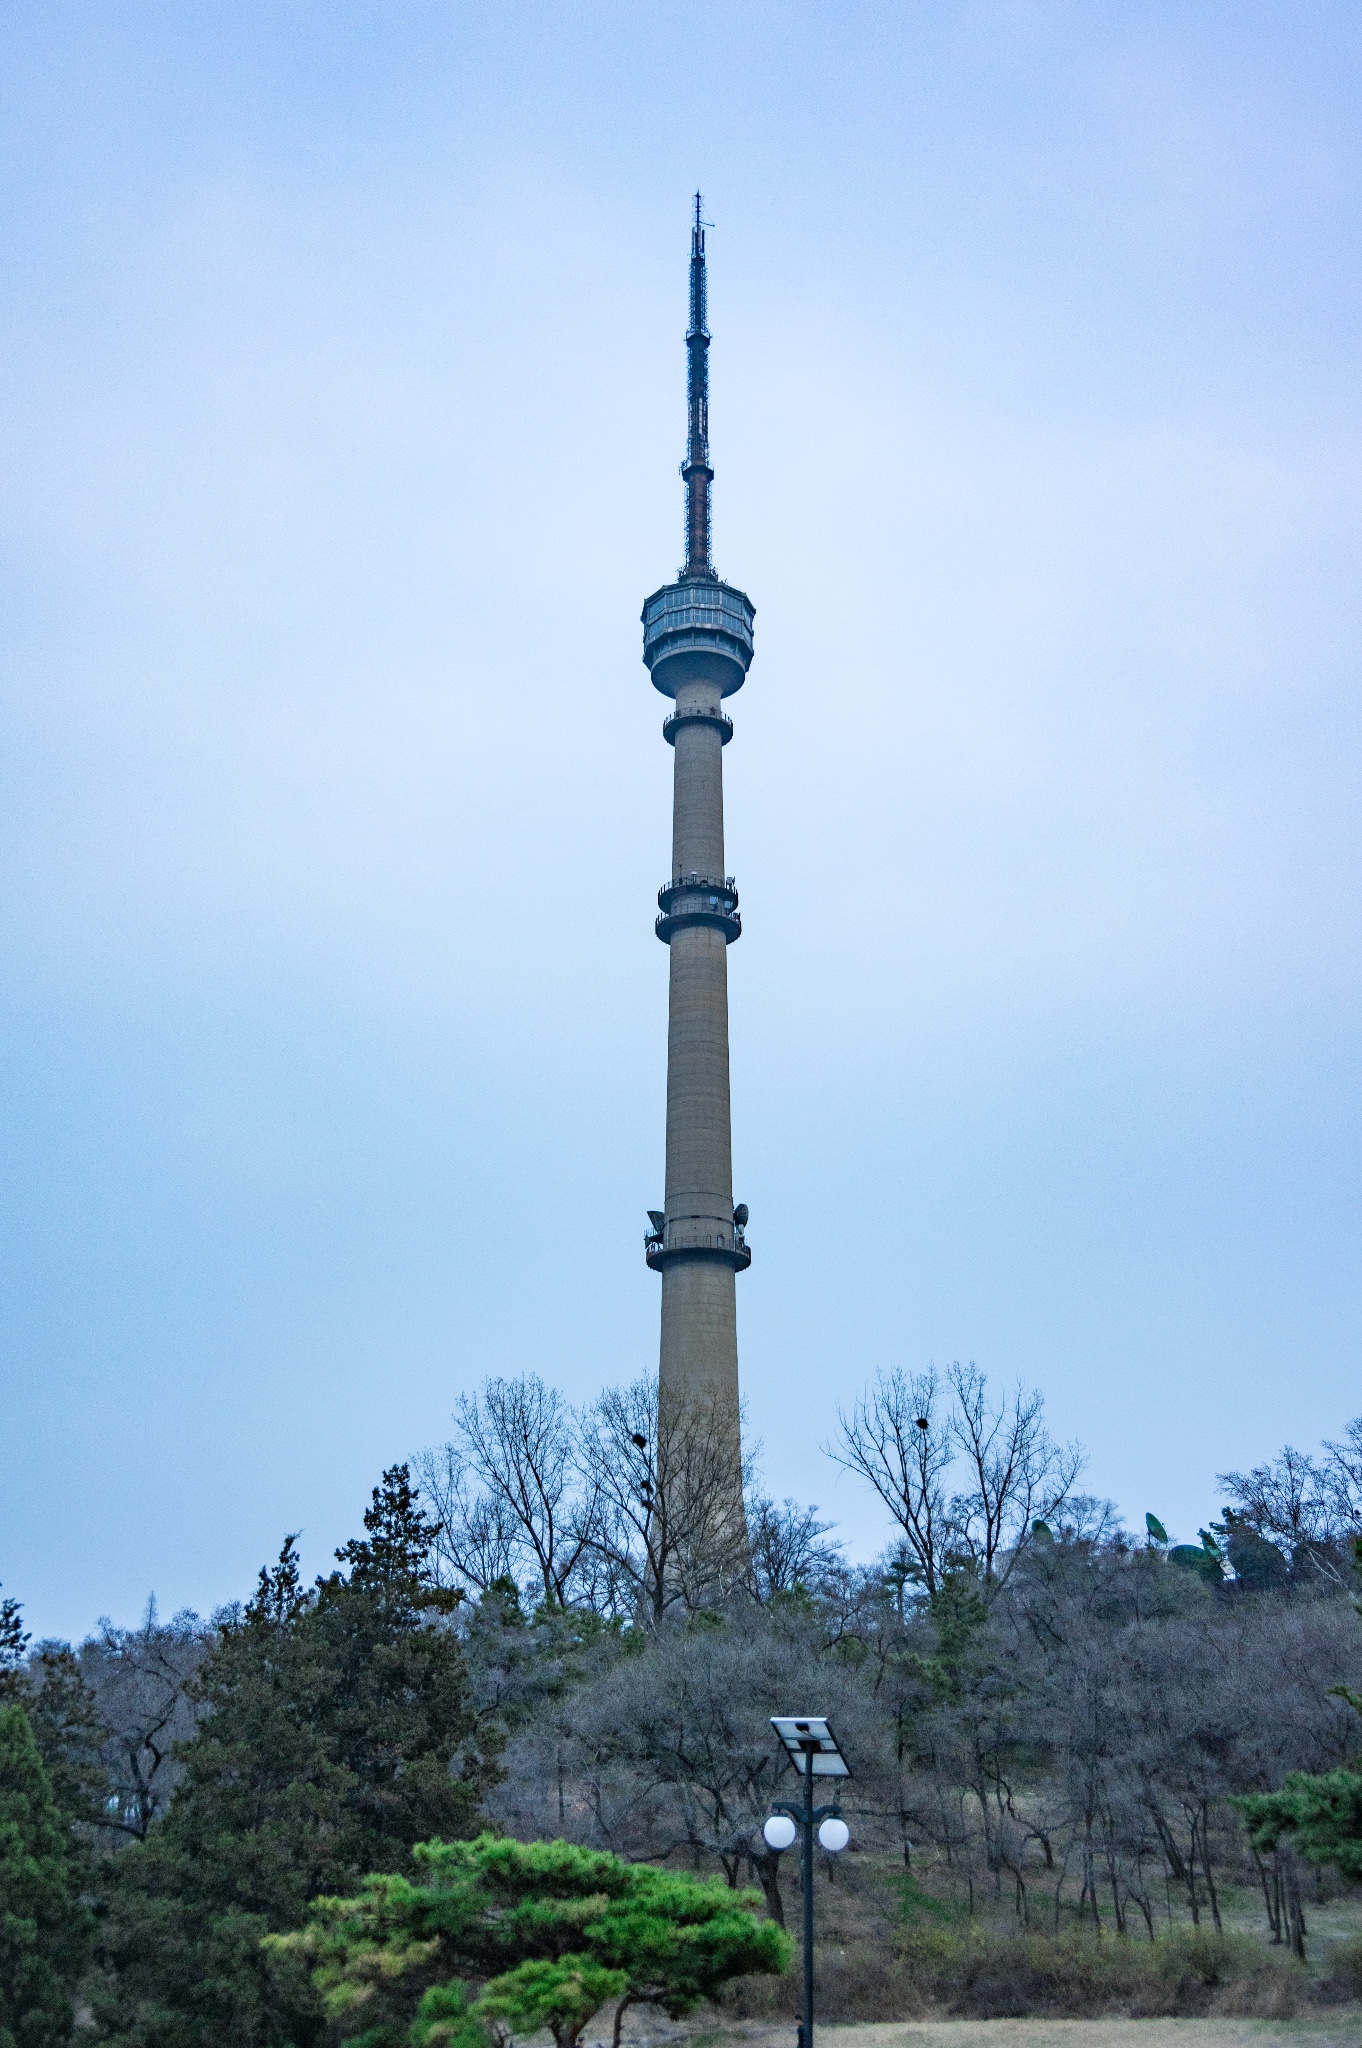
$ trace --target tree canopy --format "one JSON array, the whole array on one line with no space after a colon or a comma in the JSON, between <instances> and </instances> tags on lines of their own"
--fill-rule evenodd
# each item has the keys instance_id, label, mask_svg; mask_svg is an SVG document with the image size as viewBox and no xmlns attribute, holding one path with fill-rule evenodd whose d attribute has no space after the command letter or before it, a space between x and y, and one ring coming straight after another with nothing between
<instances>
[{"instance_id":1,"label":"tree canopy","mask_svg":"<svg viewBox=\"0 0 1362 2048\"><path fill-rule=\"evenodd\" d=\"M222 2042L307 2042L322 2032L321 2012L303 1973L273 1965L260 1949L261 1936L298 1925L311 1898L356 1884L366 1872L402 1867L415 1843L437 1832L452 1837L478 1826L481 1795L496 1772L478 1732L459 1641L442 1622L446 1598L427 1574L431 1535L404 1467L387 1472L365 1517L366 1535L337 1554L346 1567L305 1588L292 1537L244 1610L220 1618L219 1637L196 1676L199 1729L182 1753L183 1777L159 1826L119 1855L99 1948L103 1971L96 2002L101 2025L118 2037L157 2048L218 2048Z\"/></svg>"},{"instance_id":2,"label":"tree canopy","mask_svg":"<svg viewBox=\"0 0 1362 2048\"><path fill-rule=\"evenodd\" d=\"M72 1894L70 1843L25 1710L18 1703L0 1705L0 2048L55 2048L69 2038L73 2020L71 1990L85 1955L89 1916Z\"/></svg>"},{"instance_id":3,"label":"tree canopy","mask_svg":"<svg viewBox=\"0 0 1362 2048\"><path fill-rule=\"evenodd\" d=\"M1277 1792L1239 1797L1232 1802L1244 1816L1251 1843L1259 1853L1271 1854L1284 1837L1306 1861L1317 1865L1334 1864L1348 1879L1362 1879L1362 1773L1341 1767L1325 1774L1290 1773Z\"/></svg>"},{"instance_id":4,"label":"tree canopy","mask_svg":"<svg viewBox=\"0 0 1362 2048\"><path fill-rule=\"evenodd\" d=\"M453 2042L475 2034L478 2021L517 2035L548 2027L560 2048L571 2048L595 2011L616 2000L615 2038L626 2007L646 2001L680 2018L736 1975L783 1972L792 1951L787 1935L756 1913L760 1895L558 1842L523 1843L484 1834L473 1841L424 1843L416 1848L417 1879L398 1873L372 1873L355 1896L316 1900L305 1929L266 1944L275 1953L305 1959L343 2040L366 2048L396 2048L410 2037L415 2043Z\"/></svg>"}]
</instances>

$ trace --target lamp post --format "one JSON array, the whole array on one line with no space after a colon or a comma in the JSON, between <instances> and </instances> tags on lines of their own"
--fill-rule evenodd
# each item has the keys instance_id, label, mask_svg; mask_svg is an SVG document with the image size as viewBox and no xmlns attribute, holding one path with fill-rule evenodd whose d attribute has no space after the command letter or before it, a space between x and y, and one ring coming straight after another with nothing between
<instances>
[{"instance_id":1,"label":"lamp post","mask_svg":"<svg viewBox=\"0 0 1362 2048\"><path fill-rule=\"evenodd\" d=\"M801 1865L803 1904L803 2015L799 2033L799 2048L813 2048L813 1847L816 1822L819 1842L828 1853L840 1853L849 1842L849 1830L834 1806L814 1806L814 1778L848 1778L851 1772L825 1717L771 1717L771 1723L788 1757L804 1780L802 1802L798 1805L776 1802L762 1832L769 1848L778 1853L792 1845L798 1833L801 1839Z\"/></svg>"}]
</instances>

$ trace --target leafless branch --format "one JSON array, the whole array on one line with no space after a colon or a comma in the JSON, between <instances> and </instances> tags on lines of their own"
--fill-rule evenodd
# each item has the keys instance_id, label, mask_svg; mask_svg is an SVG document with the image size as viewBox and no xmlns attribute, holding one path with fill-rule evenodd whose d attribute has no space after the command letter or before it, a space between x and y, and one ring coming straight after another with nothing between
<instances>
[{"instance_id":1,"label":"leafless branch","mask_svg":"<svg viewBox=\"0 0 1362 2048\"><path fill-rule=\"evenodd\" d=\"M941 1585L950 1533L945 1479L956 1450L949 1423L942 1424L938 1415L940 1384L935 1369L909 1376L896 1368L878 1376L870 1390L857 1401L849 1415L838 1409L841 1440L827 1449L835 1461L869 1481L902 1532L914 1569L929 1597L935 1595Z\"/></svg>"}]
</instances>

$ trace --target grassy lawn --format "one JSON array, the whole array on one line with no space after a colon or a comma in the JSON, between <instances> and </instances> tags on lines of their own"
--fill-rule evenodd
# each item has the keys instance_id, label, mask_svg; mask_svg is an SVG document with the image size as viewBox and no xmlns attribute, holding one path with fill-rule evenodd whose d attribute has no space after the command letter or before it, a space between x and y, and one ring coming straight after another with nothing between
<instances>
[{"instance_id":1,"label":"grassy lawn","mask_svg":"<svg viewBox=\"0 0 1362 2048\"><path fill-rule=\"evenodd\" d=\"M1362 2041L1362 2010L1354 2009L1305 2019L1277 2021L1246 2018L1054 2019L949 2020L914 2023L831 2024L816 2037L828 2048L1358 2048ZM710 2028L690 2035L691 2048L793 2048L793 2032L788 2023L779 2027L750 2025L726 2029Z\"/></svg>"}]
</instances>

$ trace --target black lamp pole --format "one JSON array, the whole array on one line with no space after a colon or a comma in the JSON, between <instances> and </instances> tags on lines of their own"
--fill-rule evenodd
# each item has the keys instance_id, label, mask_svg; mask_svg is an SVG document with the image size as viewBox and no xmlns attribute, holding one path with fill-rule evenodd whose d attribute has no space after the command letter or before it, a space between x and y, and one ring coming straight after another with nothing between
<instances>
[{"instance_id":1,"label":"black lamp pole","mask_svg":"<svg viewBox=\"0 0 1362 2048\"><path fill-rule=\"evenodd\" d=\"M804 1776L802 1803L775 1802L764 1831L769 1846L778 1853L793 1844L784 1822L772 1827L775 1815L784 1815L801 1837L801 1868L803 1899L803 2013L799 2033L799 2048L814 2048L814 1967L813 1926L814 1829L818 1823L834 1822L820 1837L830 1853L838 1853L848 1845L848 1829L838 1815L837 1806L814 1806L814 1775L839 1781L852 1775L826 1717L772 1716L770 1722L789 1759Z\"/></svg>"},{"instance_id":2,"label":"black lamp pole","mask_svg":"<svg viewBox=\"0 0 1362 2048\"><path fill-rule=\"evenodd\" d=\"M799 2048L813 2048L814 2030L814 2002L813 1895L815 1827L823 1820L837 1814L837 1806L814 1806L812 1756L819 1750L819 1743L799 1744L804 1757L804 1796L802 1806L773 1801L772 1812L787 1814L795 1823L801 1836L801 1874L803 1897L803 2013L799 2034Z\"/></svg>"},{"instance_id":3,"label":"black lamp pole","mask_svg":"<svg viewBox=\"0 0 1362 2048\"><path fill-rule=\"evenodd\" d=\"M805 1793L802 1838L803 1931L804 1937L803 1972L803 2020L800 2048L813 2048L814 1980L813 1939L814 1811L812 1754L805 1750Z\"/></svg>"}]
</instances>

